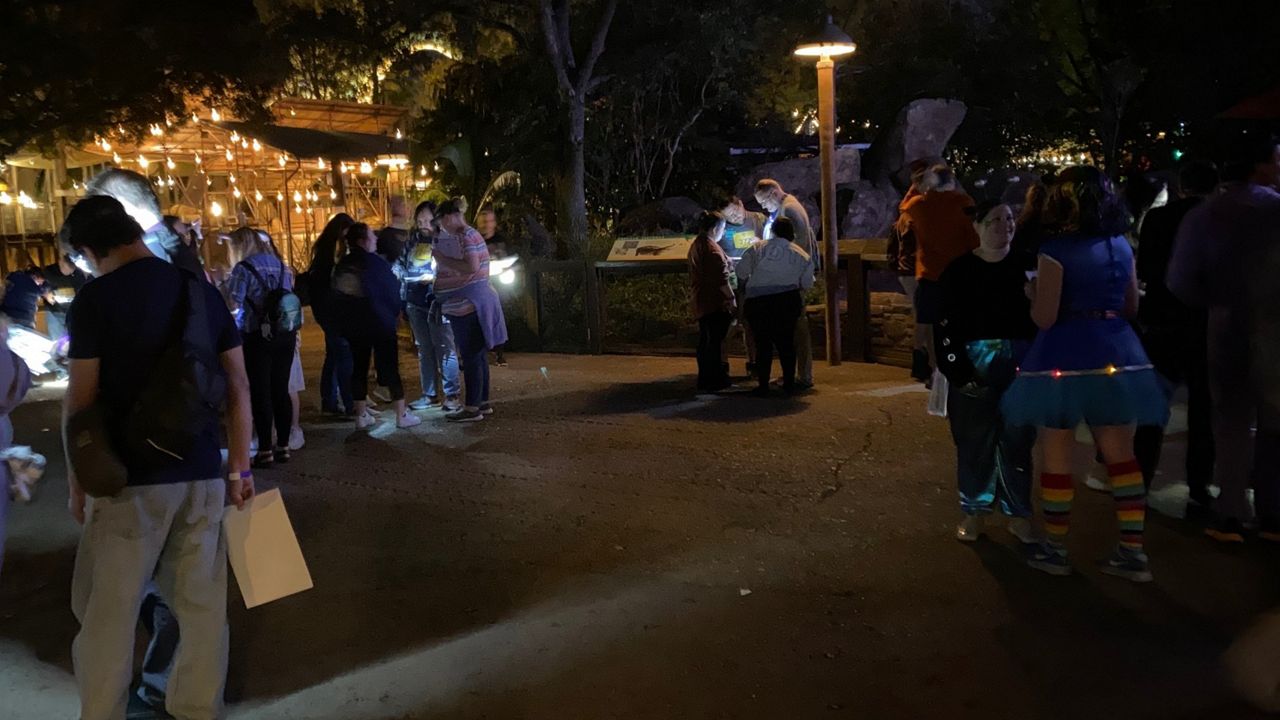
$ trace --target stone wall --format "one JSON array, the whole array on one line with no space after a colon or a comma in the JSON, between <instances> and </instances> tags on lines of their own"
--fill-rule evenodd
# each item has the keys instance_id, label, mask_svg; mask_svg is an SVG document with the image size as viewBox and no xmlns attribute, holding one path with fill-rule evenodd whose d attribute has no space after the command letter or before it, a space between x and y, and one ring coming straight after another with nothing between
<instances>
[{"instance_id":1,"label":"stone wall","mask_svg":"<svg viewBox=\"0 0 1280 720\"><path fill-rule=\"evenodd\" d=\"M909 367L914 343L915 322L909 301L904 293L872 291L870 295L870 342L871 358L874 362L904 367Z\"/></svg>"}]
</instances>

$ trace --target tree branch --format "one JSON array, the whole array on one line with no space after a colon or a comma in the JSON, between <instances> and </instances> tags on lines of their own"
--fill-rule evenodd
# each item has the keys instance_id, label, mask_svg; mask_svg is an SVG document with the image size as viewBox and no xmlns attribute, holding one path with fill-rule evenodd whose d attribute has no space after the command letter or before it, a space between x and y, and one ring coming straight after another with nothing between
<instances>
[{"instance_id":1,"label":"tree branch","mask_svg":"<svg viewBox=\"0 0 1280 720\"><path fill-rule=\"evenodd\" d=\"M606 4L594 34L590 50L577 78L579 90L584 94L592 78L595 66L605 48L605 43L617 6L617 0L606 0Z\"/></svg>"},{"instance_id":2,"label":"tree branch","mask_svg":"<svg viewBox=\"0 0 1280 720\"><path fill-rule=\"evenodd\" d=\"M560 46L558 35L557 24L552 6L551 0L540 0L541 14L541 22L544 38L551 63L555 72L561 93L567 98L573 98L575 94L575 88L569 78L564 60L564 53Z\"/></svg>"}]
</instances>

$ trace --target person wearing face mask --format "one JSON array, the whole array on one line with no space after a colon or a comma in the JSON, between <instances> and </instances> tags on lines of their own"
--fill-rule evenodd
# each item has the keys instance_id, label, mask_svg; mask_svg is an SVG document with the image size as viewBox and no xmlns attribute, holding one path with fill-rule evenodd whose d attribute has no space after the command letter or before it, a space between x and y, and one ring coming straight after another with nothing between
<instances>
[{"instance_id":1,"label":"person wearing face mask","mask_svg":"<svg viewBox=\"0 0 1280 720\"><path fill-rule=\"evenodd\" d=\"M793 241L808 256L812 275L816 275L816 271L820 266L820 254L816 236L810 223L807 211L798 198L785 192L777 180L763 179L757 183L754 194L757 201L769 214L764 237L768 239L775 234L777 221L784 218L790 220L794 235ZM803 302L801 302L794 328L794 347L796 359L796 385L800 390L813 387L812 340Z\"/></svg>"},{"instance_id":2,"label":"person wearing face mask","mask_svg":"<svg viewBox=\"0 0 1280 720\"><path fill-rule=\"evenodd\" d=\"M1023 353L1036 332L1024 286L1032 261L1028 255L1011 251L1014 223L1011 207L996 200L986 200L970 212L980 243L978 248L953 260L939 278L942 292L942 320L937 326L936 344L939 368L950 382L948 398L948 418L957 453L957 485L963 518L956 531L957 540L975 542L983 533L984 517L997 508L1011 519L1008 530L1026 544L1036 540L1032 530L1031 475L1035 428L1007 424L999 406L1002 395L1012 382Z\"/></svg>"},{"instance_id":3,"label":"person wearing face mask","mask_svg":"<svg viewBox=\"0 0 1280 720\"><path fill-rule=\"evenodd\" d=\"M161 211L159 200L153 191L151 183L144 175L115 167L97 175L86 183L86 196L109 196L121 203L125 210L144 230L143 242L153 255L199 277L205 277L203 266L194 245L185 241L167 225Z\"/></svg>"},{"instance_id":4,"label":"person wearing face mask","mask_svg":"<svg viewBox=\"0 0 1280 720\"><path fill-rule=\"evenodd\" d=\"M725 367L721 362L724 340L733 317L735 305L734 294L729 282L730 272L729 261L719 244L725 232L725 220L720 214L708 212L699 217L698 235L691 245L688 255L690 266L691 292L691 306L700 330L697 358L698 367L697 388L700 392L717 392L728 387L730 383Z\"/></svg>"}]
</instances>

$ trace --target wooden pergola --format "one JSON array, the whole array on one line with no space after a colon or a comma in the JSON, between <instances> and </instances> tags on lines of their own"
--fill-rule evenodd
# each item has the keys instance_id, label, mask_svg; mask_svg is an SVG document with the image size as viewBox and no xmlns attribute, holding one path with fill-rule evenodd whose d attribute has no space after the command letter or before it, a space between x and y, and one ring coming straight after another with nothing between
<instances>
[{"instance_id":1,"label":"wooden pergola","mask_svg":"<svg viewBox=\"0 0 1280 720\"><path fill-rule=\"evenodd\" d=\"M334 212L344 212L373 225L386 223L389 195L425 188L431 178L409 166L410 144L400 130L407 111L399 107L286 98L272 104L273 121L267 124L248 123L225 115L214 108L201 108L163 124L153 125L142 134L114 127L84 146L60 147L51 156L33 151L6 159L7 191L0 199L0 233L5 236L5 252L0 253L0 264L5 272L25 260L10 254L36 252L39 262L51 262L56 252L51 239L70 205L83 195L85 181L104 169L121 166L152 178L164 212L202 223L207 238L244 224L267 230L276 240L279 251L297 268L307 264L311 242ZM206 261L214 250L214 242L205 242Z\"/></svg>"}]
</instances>

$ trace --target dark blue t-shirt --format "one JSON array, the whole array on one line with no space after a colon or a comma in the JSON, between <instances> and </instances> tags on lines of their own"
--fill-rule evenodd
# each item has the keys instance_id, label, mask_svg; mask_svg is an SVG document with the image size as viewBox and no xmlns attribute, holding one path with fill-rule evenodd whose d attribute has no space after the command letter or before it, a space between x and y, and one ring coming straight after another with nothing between
<instances>
[{"instance_id":1,"label":"dark blue t-shirt","mask_svg":"<svg viewBox=\"0 0 1280 720\"><path fill-rule=\"evenodd\" d=\"M39 300L48 289L44 283L37 280L30 271L13 272L6 278L3 301L0 305L0 312L7 316L15 323L33 329Z\"/></svg>"},{"instance_id":2,"label":"dark blue t-shirt","mask_svg":"<svg viewBox=\"0 0 1280 720\"><path fill-rule=\"evenodd\" d=\"M156 258L143 258L87 283L74 300L68 315L71 359L98 359L100 363L98 387L99 397L110 417L124 417L136 402L161 354L173 339L175 310L183 287L183 276L171 264ZM213 479L220 477L222 465L219 423L213 419L201 434L191 453L182 461L156 472L129 472L129 486L149 485ZM202 283L209 326L216 351L221 353L241 345L240 336L221 296L211 284Z\"/></svg>"}]
</instances>

